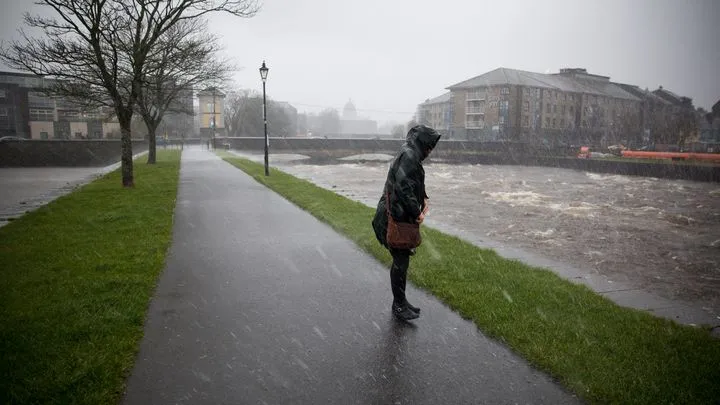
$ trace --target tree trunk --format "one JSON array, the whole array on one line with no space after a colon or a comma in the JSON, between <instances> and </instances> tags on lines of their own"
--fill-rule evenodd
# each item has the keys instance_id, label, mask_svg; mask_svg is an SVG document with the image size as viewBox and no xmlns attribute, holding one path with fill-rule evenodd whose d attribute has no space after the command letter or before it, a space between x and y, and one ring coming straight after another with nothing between
<instances>
[{"instance_id":1,"label":"tree trunk","mask_svg":"<svg viewBox=\"0 0 720 405\"><path fill-rule=\"evenodd\" d=\"M149 148L147 164L156 164L156 131L157 125L147 125L148 129L149 144Z\"/></svg>"},{"instance_id":2,"label":"tree trunk","mask_svg":"<svg viewBox=\"0 0 720 405\"><path fill-rule=\"evenodd\" d=\"M121 161L122 183L123 187L134 187L132 142L131 133L131 122L132 114L118 114L118 117L121 129Z\"/></svg>"}]
</instances>

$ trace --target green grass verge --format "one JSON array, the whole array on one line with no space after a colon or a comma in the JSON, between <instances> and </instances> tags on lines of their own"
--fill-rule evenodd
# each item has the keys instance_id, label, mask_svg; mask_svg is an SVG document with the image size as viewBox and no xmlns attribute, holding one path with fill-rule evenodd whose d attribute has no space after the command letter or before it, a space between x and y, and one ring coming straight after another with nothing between
<instances>
[{"instance_id":1,"label":"green grass verge","mask_svg":"<svg viewBox=\"0 0 720 405\"><path fill-rule=\"evenodd\" d=\"M424 226L424 243L411 261L410 278L414 284L432 293L467 319L474 321L483 332L505 343L540 369L549 373L582 398L594 403L627 403L650 404L671 403L716 404L720 395L720 341L712 338L707 330L680 325L639 311L620 307L583 286L570 283L547 270L528 266L520 262L502 258L492 251L481 248ZM265 178L262 165L221 152L224 159L339 231L389 267L391 259L387 251L378 244L370 225L373 209L275 169Z\"/></svg>"},{"instance_id":2,"label":"green grass verge","mask_svg":"<svg viewBox=\"0 0 720 405\"><path fill-rule=\"evenodd\" d=\"M157 165L144 165L145 157L140 158L134 168L136 186L132 189L122 189L119 169L59 199L0 228L0 355L0 404L111 404L118 403L124 387L124 381L134 363L148 304L169 247L179 175L180 152L159 150Z\"/></svg>"}]
</instances>

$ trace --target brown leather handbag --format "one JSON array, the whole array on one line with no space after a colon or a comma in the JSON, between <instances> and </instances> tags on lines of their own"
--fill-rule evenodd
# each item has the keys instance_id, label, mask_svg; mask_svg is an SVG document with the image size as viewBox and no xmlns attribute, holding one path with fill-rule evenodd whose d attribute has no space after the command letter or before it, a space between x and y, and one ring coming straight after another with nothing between
<instances>
[{"instance_id":1,"label":"brown leather handbag","mask_svg":"<svg viewBox=\"0 0 720 405\"><path fill-rule=\"evenodd\" d=\"M390 202L389 193L386 193L386 209L388 220L386 239L389 247L396 249L412 249L417 247L421 244L422 240L420 232L420 225L416 223L397 222L393 219L389 209Z\"/></svg>"}]
</instances>

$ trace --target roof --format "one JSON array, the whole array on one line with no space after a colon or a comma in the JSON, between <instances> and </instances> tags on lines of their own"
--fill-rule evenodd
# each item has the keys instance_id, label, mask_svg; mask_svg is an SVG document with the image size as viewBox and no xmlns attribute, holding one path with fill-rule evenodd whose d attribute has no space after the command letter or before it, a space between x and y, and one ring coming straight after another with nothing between
<instances>
[{"instance_id":1,"label":"roof","mask_svg":"<svg viewBox=\"0 0 720 405\"><path fill-rule=\"evenodd\" d=\"M4 71L0 71L0 76L11 76L32 77L36 77L41 78L44 76L40 75L37 75L32 73L18 72Z\"/></svg>"},{"instance_id":2,"label":"roof","mask_svg":"<svg viewBox=\"0 0 720 405\"><path fill-rule=\"evenodd\" d=\"M198 96L214 96L212 95L219 96L225 96L225 93L215 87L209 87L197 93Z\"/></svg>"},{"instance_id":3,"label":"roof","mask_svg":"<svg viewBox=\"0 0 720 405\"><path fill-rule=\"evenodd\" d=\"M642 90L639 86L620 83L613 83L618 86L619 86L624 90L630 93L639 98L645 98L653 102L669 105L669 102L663 98L658 96L652 92L648 90Z\"/></svg>"},{"instance_id":4,"label":"roof","mask_svg":"<svg viewBox=\"0 0 720 405\"><path fill-rule=\"evenodd\" d=\"M565 92L583 93L638 101L637 97L611 82L608 77L584 73L584 69L571 69L555 74L545 74L505 68L502 67L481 75L447 87L450 90L508 85L513 85L540 88L554 89Z\"/></svg>"},{"instance_id":5,"label":"roof","mask_svg":"<svg viewBox=\"0 0 720 405\"><path fill-rule=\"evenodd\" d=\"M422 105L427 105L440 104L449 102L452 98L452 92L448 92L442 95L428 100L423 103L420 104Z\"/></svg>"},{"instance_id":6,"label":"roof","mask_svg":"<svg viewBox=\"0 0 720 405\"><path fill-rule=\"evenodd\" d=\"M680 96L660 86L657 90L653 91L652 93L675 105L681 105L685 104L687 100L691 100L689 98Z\"/></svg>"}]
</instances>

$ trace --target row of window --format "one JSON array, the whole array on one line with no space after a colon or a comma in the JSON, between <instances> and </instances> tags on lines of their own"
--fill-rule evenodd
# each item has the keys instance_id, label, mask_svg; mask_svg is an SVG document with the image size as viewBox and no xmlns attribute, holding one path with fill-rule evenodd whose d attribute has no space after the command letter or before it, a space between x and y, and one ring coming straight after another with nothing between
<instances>
[{"instance_id":1,"label":"row of window","mask_svg":"<svg viewBox=\"0 0 720 405\"><path fill-rule=\"evenodd\" d=\"M544 128L562 129L566 127L566 119L560 119L545 117L545 123ZM523 120L522 125L524 127L530 127L530 116L523 116ZM567 123L570 124L570 119ZM502 123L502 120L499 122Z\"/></svg>"},{"instance_id":2,"label":"row of window","mask_svg":"<svg viewBox=\"0 0 720 405\"><path fill-rule=\"evenodd\" d=\"M54 121L54 111L51 109L29 109L30 117L30 121Z\"/></svg>"}]
</instances>

